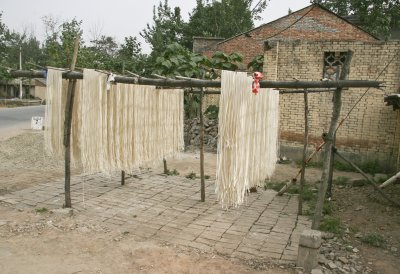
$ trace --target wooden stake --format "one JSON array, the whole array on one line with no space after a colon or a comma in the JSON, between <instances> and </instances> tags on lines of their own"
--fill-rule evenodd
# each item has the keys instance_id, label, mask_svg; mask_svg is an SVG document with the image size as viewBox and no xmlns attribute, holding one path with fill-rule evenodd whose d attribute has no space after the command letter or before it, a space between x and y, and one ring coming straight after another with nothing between
<instances>
[{"instance_id":1,"label":"wooden stake","mask_svg":"<svg viewBox=\"0 0 400 274\"><path fill-rule=\"evenodd\" d=\"M70 187L70 165L71 153L70 148L71 134L72 114L74 97L75 93L76 79L71 79L68 83L67 100L65 108L64 133L65 160L65 208L72 208L71 198ZM75 44L74 49L72 60L70 66L70 71L74 71L77 59L78 52L79 46L80 34L78 34L75 40Z\"/></svg>"},{"instance_id":2,"label":"wooden stake","mask_svg":"<svg viewBox=\"0 0 400 274\"><path fill-rule=\"evenodd\" d=\"M201 202L205 202L205 185L204 166L204 125L203 108L203 104L204 90L205 89L201 88L200 99L200 167L201 187Z\"/></svg>"},{"instance_id":3,"label":"wooden stake","mask_svg":"<svg viewBox=\"0 0 400 274\"><path fill-rule=\"evenodd\" d=\"M300 174L301 176L302 168L303 167L301 167L295 177L291 178L293 179L291 180L284 185L278 193L279 196L283 195L287 190L291 184L295 184L297 182L297 178ZM316 148L306 160L305 162L306 166L313 158L322 148L325 144L325 141L324 141Z\"/></svg>"},{"instance_id":4,"label":"wooden stake","mask_svg":"<svg viewBox=\"0 0 400 274\"><path fill-rule=\"evenodd\" d=\"M395 182L400 179L400 172L397 173L397 174L390 178L386 181L382 183L379 187L381 189Z\"/></svg>"},{"instance_id":5,"label":"wooden stake","mask_svg":"<svg viewBox=\"0 0 400 274\"><path fill-rule=\"evenodd\" d=\"M328 182L327 194L326 194L328 198L332 198L332 193L333 175L334 161L335 155L332 151L329 165ZM336 132L335 132L332 143L332 148L335 146L336 142Z\"/></svg>"},{"instance_id":6,"label":"wooden stake","mask_svg":"<svg viewBox=\"0 0 400 274\"><path fill-rule=\"evenodd\" d=\"M327 135L325 139L326 144L323 162L323 170L319 189L317 202L314 216L312 224L312 229L318 229L323 216L323 207L327 190L328 184L328 177L330 172L332 152L334 137L337 127L341 110L342 102L341 98L342 92L343 87L338 87L335 91L333 97L333 105L332 116L329 130ZM345 80L348 74L353 53L350 49L347 53L345 62L342 68L340 76L340 80Z\"/></svg>"},{"instance_id":7,"label":"wooden stake","mask_svg":"<svg viewBox=\"0 0 400 274\"><path fill-rule=\"evenodd\" d=\"M167 162L165 158L163 158L163 164L164 170L164 174L168 174Z\"/></svg>"},{"instance_id":8,"label":"wooden stake","mask_svg":"<svg viewBox=\"0 0 400 274\"><path fill-rule=\"evenodd\" d=\"M334 148L333 151L334 151L336 155L349 164L361 174L374 188L378 193L392 204L395 206L400 208L400 203L392 199L384 193L380 187L375 183L373 179L369 178L369 176L365 173L356 165L351 161L342 155Z\"/></svg>"},{"instance_id":9,"label":"wooden stake","mask_svg":"<svg viewBox=\"0 0 400 274\"><path fill-rule=\"evenodd\" d=\"M303 155L302 162L301 177L300 182L298 208L298 215L302 215L303 192L305 181L305 170L307 158L308 137L309 126L308 115L309 111L308 104L308 92L306 89L304 92L304 113L305 123L304 142Z\"/></svg>"},{"instance_id":10,"label":"wooden stake","mask_svg":"<svg viewBox=\"0 0 400 274\"><path fill-rule=\"evenodd\" d=\"M121 172L121 185L125 185L125 172L123 169Z\"/></svg>"}]
</instances>

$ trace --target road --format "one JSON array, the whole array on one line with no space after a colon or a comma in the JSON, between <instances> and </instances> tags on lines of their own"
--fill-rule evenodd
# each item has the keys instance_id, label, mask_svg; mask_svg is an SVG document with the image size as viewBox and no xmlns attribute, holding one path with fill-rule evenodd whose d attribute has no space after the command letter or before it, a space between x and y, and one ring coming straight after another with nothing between
<instances>
[{"instance_id":1,"label":"road","mask_svg":"<svg viewBox=\"0 0 400 274\"><path fill-rule=\"evenodd\" d=\"M31 118L34 116L39 116L44 117L45 113L45 106L32 106L12 108L0 108L0 139L6 139L15 135L19 134L25 130L30 130Z\"/></svg>"}]
</instances>

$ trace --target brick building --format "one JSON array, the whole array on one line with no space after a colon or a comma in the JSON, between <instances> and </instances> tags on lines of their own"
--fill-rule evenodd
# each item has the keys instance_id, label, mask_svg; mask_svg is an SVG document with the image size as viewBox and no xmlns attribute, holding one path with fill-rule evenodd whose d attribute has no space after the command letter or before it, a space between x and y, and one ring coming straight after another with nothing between
<instances>
[{"instance_id":1,"label":"brick building","mask_svg":"<svg viewBox=\"0 0 400 274\"><path fill-rule=\"evenodd\" d=\"M246 32L224 40L220 38L216 38L194 37L194 44L193 48L194 52L198 52L210 56L216 51L222 51L228 54L235 52L241 53L244 58L243 63L246 65L256 56L264 53L264 42L269 39L290 40L327 41L362 41L367 42L379 40L355 25L318 4L313 4L309 6L273 21L262 25Z\"/></svg>"},{"instance_id":2,"label":"brick building","mask_svg":"<svg viewBox=\"0 0 400 274\"><path fill-rule=\"evenodd\" d=\"M357 162L372 161L378 160L385 167L392 169L399 166L400 153L400 113L384 105L384 96L399 91L400 84L400 41L384 42L316 3L291 14L238 35L222 41L213 39L207 47L207 39L202 38L198 52L209 55L218 50L226 53L239 52L244 55L244 64L250 62L256 55L264 54L264 75L271 80L300 80L317 81L323 78L336 79L348 50L352 50L354 54L351 64L349 78L355 80L375 80L380 73L379 80L384 82L385 87L379 90L371 88L366 94L337 133L337 147ZM304 127L304 102L302 94L281 95L280 110L281 154L299 159L302 150ZM310 119L310 143L315 146L321 142L321 134L328 131L332 110L332 93L314 93L309 95ZM346 114L365 91L365 89L347 89L343 93L342 117ZM206 100L217 103L216 97ZM381 73L389 63L388 67Z\"/></svg>"},{"instance_id":3,"label":"brick building","mask_svg":"<svg viewBox=\"0 0 400 274\"><path fill-rule=\"evenodd\" d=\"M354 51L348 78L352 80L374 80L381 74L378 80L384 82L385 87L381 89L370 89L362 99L355 107L346 121L337 132L337 147L358 162L373 161L377 160L389 170L399 166L400 124L400 111L393 111L392 107L385 106L384 96L398 91L400 87L400 41L392 41L388 42L380 41L363 42L345 41L328 41L324 42L308 41L290 41L268 40L269 49L265 51L264 60L265 60L264 71L268 78L276 80L289 81L293 79L315 81L327 76L327 70L340 66L340 60L348 50ZM281 154L293 156L293 153L300 153L303 142L304 126L304 100L302 94L281 95L280 108L280 126ZM332 93L309 93L310 123L310 143L316 145L321 142L321 134L328 131L332 112ZM351 88L343 91L341 117L344 117L364 93L366 89ZM336 61L329 64L329 58Z\"/></svg>"}]
</instances>

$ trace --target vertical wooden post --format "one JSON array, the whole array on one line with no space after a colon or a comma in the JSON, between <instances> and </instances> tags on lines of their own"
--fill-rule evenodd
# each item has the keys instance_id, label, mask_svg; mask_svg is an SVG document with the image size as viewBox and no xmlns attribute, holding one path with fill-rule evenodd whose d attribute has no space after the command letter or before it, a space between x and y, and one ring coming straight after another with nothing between
<instances>
[{"instance_id":1,"label":"vertical wooden post","mask_svg":"<svg viewBox=\"0 0 400 274\"><path fill-rule=\"evenodd\" d=\"M125 172L123 169L121 172L121 185L125 185Z\"/></svg>"},{"instance_id":2,"label":"vertical wooden post","mask_svg":"<svg viewBox=\"0 0 400 274\"><path fill-rule=\"evenodd\" d=\"M65 108L64 133L65 158L65 208L72 208L71 198L70 187L70 166L71 152L70 148L71 134L72 114L74 97L75 93L76 80L68 80L67 100ZM78 34L75 40L74 51L72 59L70 66L70 71L74 71L77 59L78 52L79 46L80 34Z\"/></svg>"},{"instance_id":3,"label":"vertical wooden post","mask_svg":"<svg viewBox=\"0 0 400 274\"><path fill-rule=\"evenodd\" d=\"M164 174L168 174L167 162L165 158L163 158L163 164L164 170Z\"/></svg>"},{"instance_id":4,"label":"vertical wooden post","mask_svg":"<svg viewBox=\"0 0 400 274\"><path fill-rule=\"evenodd\" d=\"M332 188L333 178L333 174L334 162L335 154L332 150L331 154L330 162L329 166L328 183L327 194L326 194L328 198L332 198ZM332 145L332 149L335 147L336 135L336 131L333 137Z\"/></svg>"},{"instance_id":5,"label":"vertical wooden post","mask_svg":"<svg viewBox=\"0 0 400 274\"><path fill-rule=\"evenodd\" d=\"M328 179L330 171L333 143L334 138L337 127L340 114L341 110L342 100L341 102L342 87L338 87L334 92L333 99L333 106L331 122L329 130L325 140L326 141L324 157L323 162L323 168L316 207L312 225L312 229L318 229L323 216L322 217L323 211L322 213L328 184ZM345 80L348 74L353 53L350 49L347 53L346 60L342 68L340 75L340 80Z\"/></svg>"},{"instance_id":6,"label":"vertical wooden post","mask_svg":"<svg viewBox=\"0 0 400 274\"><path fill-rule=\"evenodd\" d=\"M308 90L304 90L304 113L305 123L304 140L304 144L302 162L302 166L300 184L299 192L298 211L298 215L302 215L303 192L305 181L305 170L307 157L308 137L309 126L308 115L309 111L308 104Z\"/></svg>"},{"instance_id":7,"label":"vertical wooden post","mask_svg":"<svg viewBox=\"0 0 400 274\"><path fill-rule=\"evenodd\" d=\"M201 202L205 202L205 186L204 167L204 125L203 108L203 104L204 90L203 86L200 90L200 168L201 188Z\"/></svg>"}]
</instances>

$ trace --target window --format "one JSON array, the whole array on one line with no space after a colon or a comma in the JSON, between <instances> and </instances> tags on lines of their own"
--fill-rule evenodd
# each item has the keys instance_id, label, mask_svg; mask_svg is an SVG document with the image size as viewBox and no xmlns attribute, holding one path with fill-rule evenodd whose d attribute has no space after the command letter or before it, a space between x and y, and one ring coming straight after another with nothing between
<instances>
[{"instance_id":1,"label":"window","mask_svg":"<svg viewBox=\"0 0 400 274\"><path fill-rule=\"evenodd\" d=\"M339 78L340 72L345 61L346 60L347 52L325 52L324 55L324 63L323 78L325 79L332 80L338 80Z\"/></svg>"}]
</instances>

